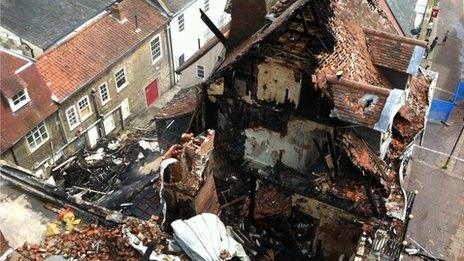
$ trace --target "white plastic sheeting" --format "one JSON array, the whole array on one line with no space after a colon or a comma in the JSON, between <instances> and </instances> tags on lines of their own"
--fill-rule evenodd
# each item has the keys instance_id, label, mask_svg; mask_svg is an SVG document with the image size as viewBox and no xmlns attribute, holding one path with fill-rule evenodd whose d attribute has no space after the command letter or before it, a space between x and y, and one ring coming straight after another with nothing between
<instances>
[{"instance_id":1,"label":"white plastic sheeting","mask_svg":"<svg viewBox=\"0 0 464 261\"><path fill-rule=\"evenodd\" d=\"M176 241L185 252L192 260L201 261L212 261L229 260L233 257L238 257L242 260L246 261L250 260L246 254L241 244L237 242L227 233L226 228L221 220L216 215L209 213L204 213L185 220L177 220L171 223L174 233L174 237Z\"/></svg>"},{"instance_id":2,"label":"white plastic sheeting","mask_svg":"<svg viewBox=\"0 0 464 261\"><path fill-rule=\"evenodd\" d=\"M163 196L164 186L164 172L167 167L172 164L178 161L174 158L170 158L162 161L160 165L160 188L159 192L160 200L160 205L162 209L162 221L161 225L163 225L165 221L167 208L166 202Z\"/></svg>"}]
</instances>

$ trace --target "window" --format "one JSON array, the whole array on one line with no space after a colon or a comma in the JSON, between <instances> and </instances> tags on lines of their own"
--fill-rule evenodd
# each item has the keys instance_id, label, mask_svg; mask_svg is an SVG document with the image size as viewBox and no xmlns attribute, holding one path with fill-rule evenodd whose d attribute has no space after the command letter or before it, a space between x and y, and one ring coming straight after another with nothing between
<instances>
[{"instance_id":1,"label":"window","mask_svg":"<svg viewBox=\"0 0 464 261\"><path fill-rule=\"evenodd\" d=\"M104 105L108 103L111 100L107 83L106 82L99 87L99 88L101 100L101 104Z\"/></svg>"},{"instance_id":2,"label":"window","mask_svg":"<svg viewBox=\"0 0 464 261\"><path fill-rule=\"evenodd\" d=\"M130 115L130 111L129 102L127 98L125 99L121 102L121 108L122 118L125 119Z\"/></svg>"},{"instance_id":3,"label":"window","mask_svg":"<svg viewBox=\"0 0 464 261\"><path fill-rule=\"evenodd\" d=\"M31 152L35 151L35 150L47 141L49 137L48 134L46 127L44 123L40 124L34 128L26 135L26 139Z\"/></svg>"},{"instance_id":4,"label":"window","mask_svg":"<svg viewBox=\"0 0 464 261\"><path fill-rule=\"evenodd\" d=\"M154 63L162 57L162 54L160 36L159 35L155 36L150 43L151 49L152 62Z\"/></svg>"},{"instance_id":5,"label":"window","mask_svg":"<svg viewBox=\"0 0 464 261\"><path fill-rule=\"evenodd\" d=\"M24 89L22 90L11 98L12 99L8 99L10 106L13 112L17 111L19 109L29 102L30 100L30 98L26 89Z\"/></svg>"},{"instance_id":6,"label":"window","mask_svg":"<svg viewBox=\"0 0 464 261\"><path fill-rule=\"evenodd\" d=\"M115 73L115 77L117 89L118 92L123 89L123 88L127 86L128 82L127 84L125 69L123 68L120 69L120 70Z\"/></svg>"},{"instance_id":7,"label":"window","mask_svg":"<svg viewBox=\"0 0 464 261\"><path fill-rule=\"evenodd\" d=\"M204 0L204 9L206 13L209 9L209 0Z\"/></svg>"},{"instance_id":8,"label":"window","mask_svg":"<svg viewBox=\"0 0 464 261\"><path fill-rule=\"evenodd\" d=\"M201 79L204 79L205 75L205 70L204 66L200 65L197 65L197 77Z\"/></svg>"},{"instance_id":9,"label":"window","mask_svg":"<svg viewBox=\"0 0 464 261\"><path fill-rule=\"evenodd\" d=\"M221 28L226 25L227 19L227 14L223 13L220 18L219 21L219 28Z\"/></svg>"},{"instance_id":10,"label":"window","mask_svg":"<svg viewBox=\"0 0 464 261\"><path fill-rule=\"evenodd\" d=\"M185 61L185 57L183 53L181 56L180 55L178 59L179 67L183 65Z\"/></svg>"},{"instance_id":11,"label":"window","mask_svg":"<svg viewBox=\"0 0 464 261\"><path fill-rule=\"evenodd\" d=\"M78 101L77 105L80 116L81 121L83 121L89 117L92 113L92 111L90 105L88 96L85 96Z\"/></svg>"},{"instance_id":12,"label":"window","mask_svg":"<svg viewBox=\"0 0 464 261\"><path fill-rule=\"evenodd\" d=\"M204 41L205 43L210 39L212 38L213 34L209 28L208 27L204 33L203 38L204 36Z\"/></svg>"},{"instance_id":13,"label":"window","mask_svg":"<svg viewBox=\"0 0 464 261\"><path fill-rule=\"evenodd\" d=\"M179 32L182 32L185 28L184 18L184 14L180 14L178 18L178 24Z\"/></svg>"},{"instance_id":14,"label":"window","mask_svg":"<svg viewBox=\"0 0 464 261\"><path fill-rule=\"evenodd\" d=\"M79 125L79 119L78 119L76 111L74 105L66 110L66 115L70 131L71 130L72 130Z\"/></svg>"}]
</instances>

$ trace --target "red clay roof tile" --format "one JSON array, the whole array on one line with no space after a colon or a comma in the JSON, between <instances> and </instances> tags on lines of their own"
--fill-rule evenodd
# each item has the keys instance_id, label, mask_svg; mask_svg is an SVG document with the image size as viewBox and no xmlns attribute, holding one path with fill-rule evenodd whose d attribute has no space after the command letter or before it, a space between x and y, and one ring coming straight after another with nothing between
<instances>
[{"instance_id":1,"label":"red clay roof tile","mask_svg":"<svg viewBox=\"0 0 464 261\"><path fill-rule=\"evenodd\" d=\"M0 145L0 151L3 153L29 132L33 128L43 121L58 109L51 99L51 92L47 87L35 65L31 63L32 64L15 74L15 71L28 63L28 61L10 53L0 50L1 84L2 94L4 90L13 88L9 84L17 84L6 79L21 79L22 83L26 84L28 93L31 101L18 110L13 113L4 95L0 100L0 116L1 120Z\"/></svg>"},{"instance_id":2,"label":"red clay roof tile","mask_svg":"<svg viewBox=\"0 0 464 261\"><path fill-rule=\"evenodd\" d=\"M128 11L127 21L122 24L114 18L108 13L84 29L66 42L44 55L37 61L37 65L40 71L48 84L49 81L52 92L62 101L120 59L125 54L157 30L166 23L167 18L161 14L152 6L147 1L137 0L125 0L120 3L121 8ZM138 26L141 30L136 33L135 20L135 15L137 18Z\"/></svg>"}]
</instances>

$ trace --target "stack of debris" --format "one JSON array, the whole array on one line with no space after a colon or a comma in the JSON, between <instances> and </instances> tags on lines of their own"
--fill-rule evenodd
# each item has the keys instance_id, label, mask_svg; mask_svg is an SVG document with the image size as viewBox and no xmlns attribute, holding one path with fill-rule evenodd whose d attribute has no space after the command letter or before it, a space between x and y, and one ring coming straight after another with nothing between
<instances>
[{"instance_id":1,"label":"stack of debris","mask_svg":"<svg viewBox=\"0 0 464 261\"><path fill-rule=\"evenodd\" d=\"M154 179L154 173L158 169L154 168L151 172L146 172L142 173L141 169L146 163L151 162L160 156L158 144L156 138L146 137L149 131L137 130L130 133L125 137L117 140L102 142L100 148L90 151L85 151L81 154L76 155L67 160L53 169L52 175L58 187L64 189L68 193L110 209L120 209L120 205L132 198L145 187Z\"/></svg>"},{"instance_id":2,"label":"stack of debris","mask_svg":"<svg viewBox=\"0 0 464 261\"><path fill-rule=\"evenodd\" d=\"M48 257L58 255L67 259L72 258L82 260L139 260L142 256L129 243L123 232L124 228L128 228L131 233L136 236L144 245L153 244L156 246L154 250L157 254L165 254L169 252L168 245L168 241L171 237L160 229L156 223L158 217L154 217L151 221L146 221L130 218L123 224L114 226L106 226L102 224L95 223L89 224L83 224L76 227L70 232L65 232L52 236L47 237L41 244L28 244L27 242L21 247L17 249L18 253L31 260L42 260Z\"/></svg>"}]
</instances>

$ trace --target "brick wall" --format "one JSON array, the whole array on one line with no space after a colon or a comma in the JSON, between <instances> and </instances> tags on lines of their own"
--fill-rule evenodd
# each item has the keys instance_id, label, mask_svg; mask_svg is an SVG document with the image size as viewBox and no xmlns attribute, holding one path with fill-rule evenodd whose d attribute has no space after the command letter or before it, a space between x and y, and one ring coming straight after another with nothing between
<instances>
[{"instance_id":1,"label":"brick wall","mask_svg":"<svg viewBox=\"0 0 464 261\"><path fill-rule=\"evenodd\" d=\"M171 86L171 72L169 64L169 52L166 39L166 31L163 29L148 38L131 53L126 56L102 73L100 77L68 98L60 107L59 112L61 116L63 125L68 142L74 144L69 144L65 151L68 154L72 154L78 147L76 143L82 143L82 137L88 129L96 124L99 129L100 137L105 135L102 121L96 123L100 118L98 114L102 116L108 116L113 115L116 127L111 133L112 135L122 128L120 110L119 108L123 100L128 99L131 115L123 121L126 123L147 109L147 102L145 96L145 87L155 80L158 80L158 91L160 95L167 91ZM92 115L79 124L80 125L70 131L66 116L66 110L71 106L76 105L79 100L86 95L89 97L92 110ZM150 41L158 34L162 41L162 57L153 64L151 54ZM116 83L114 74L124 67L125 69L127 86L118 92L116 87ZM103 105L99 88L105 81L108 87L110 97L110 101ZM94 89L96 95L91 95ZM88 143L87 137L85 142Z\"/></svg>"},{"instance_id":2,"label":"brick wall","mask_svg":"<svg viewBox=\"0 0 464 261\"><path fill-rule=\"evenodd\" d=\"M20 166L33 171L38 167L38 164L51 157L52 153L52 146L55 151L61 146L63 145L63 140L61 134L58 117L56 113L46 119L44 123L46 126L49 137L48 141L44 143L35 150L33 151L30 150L27 142L25 137L23 138L15 144L0 157L3 159L17 164Z\"/></svg>"}]
</instances>

